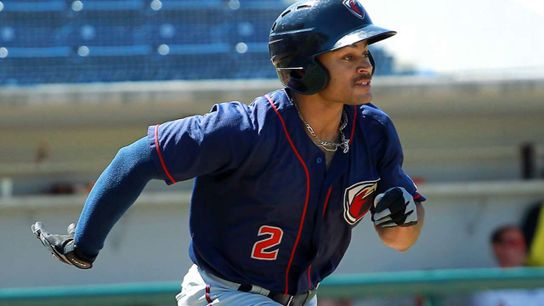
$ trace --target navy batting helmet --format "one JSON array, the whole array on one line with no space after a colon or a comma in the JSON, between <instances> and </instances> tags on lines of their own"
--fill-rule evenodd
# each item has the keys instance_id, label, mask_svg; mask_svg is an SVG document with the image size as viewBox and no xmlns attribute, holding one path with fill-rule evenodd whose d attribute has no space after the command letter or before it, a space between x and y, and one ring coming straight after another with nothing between
<instances>
[{"instance_id":1,"label":"navy batting helmet","mask_svg":"<svg viewBox=\"0 0 544 306\"><path fill-rule=\"evenodd\" d=\"M294 3L281 13L272 26L269 38L269 51L272 62L282 83L286 86L302 94L314 94L325 88L329 80L329 75L327 71L316 59L317 55L344 47L366 39L371 44L395 35L396 32L374 25L361 3L361 0L307 0Z\"/></svg>"}]
</instances>

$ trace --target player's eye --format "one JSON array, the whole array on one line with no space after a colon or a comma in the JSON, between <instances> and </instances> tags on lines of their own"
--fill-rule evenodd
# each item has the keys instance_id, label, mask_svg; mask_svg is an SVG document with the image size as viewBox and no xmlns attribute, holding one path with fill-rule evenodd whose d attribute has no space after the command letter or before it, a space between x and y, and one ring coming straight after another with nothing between
<instances>
[{"instance_id":1,"label":"player's eye","mask_svg":"<svg viewBox=\"0 0 544 306\"><path fill-rule=\"evenodd\" d=\"M342 60L347 61L348 61L348 62L353 60L354 57L351 55L346 55L342 57Z\"/></svg>"},{"instance_id":2,"label":"player's eye","mask_svg":"<svg viewBox=\"0 0 544 306\"><path fill-rule=\"evenodd\" d=\"M364 58L368 58L370 56L370 52L368 50L364 52L363 51L363 56Z\"/></svg>"}]
</instances>

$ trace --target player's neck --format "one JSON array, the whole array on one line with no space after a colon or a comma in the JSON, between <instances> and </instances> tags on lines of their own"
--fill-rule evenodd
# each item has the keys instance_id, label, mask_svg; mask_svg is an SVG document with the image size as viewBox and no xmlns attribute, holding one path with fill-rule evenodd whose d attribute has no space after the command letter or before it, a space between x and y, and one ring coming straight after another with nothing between
<instances>
[{"instance_id":1,"label":"player's neck","mask_svg":"<svg viewBox=\"0 0 544 306\"><path fill-rule=\"evenodd\" d=\"M311 126L318 138L329 141L336 141L339 134L339 128L342 118L343 108L343 104L337 104L325 103L312 96L307 96L298 94L294 94L293 98L303 119Z\"/></svg>"}]
</instances>

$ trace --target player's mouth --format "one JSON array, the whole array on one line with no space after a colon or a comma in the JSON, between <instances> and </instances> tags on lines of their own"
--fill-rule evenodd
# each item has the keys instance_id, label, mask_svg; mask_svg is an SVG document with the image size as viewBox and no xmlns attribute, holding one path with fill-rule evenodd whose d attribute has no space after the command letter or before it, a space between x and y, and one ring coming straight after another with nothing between
<instances>
[{"instance_id":1,"label":"player's mouth","mask_svg":"<svg viewBox=\"0 0 544 306\"><path fill-rule=\"evenodd\" d=\"M370 87L371 81L371 77L363 76L364 77L360 77L355 80L354 83L355 86L364 87Z\"/></svg>"}]
</instances>

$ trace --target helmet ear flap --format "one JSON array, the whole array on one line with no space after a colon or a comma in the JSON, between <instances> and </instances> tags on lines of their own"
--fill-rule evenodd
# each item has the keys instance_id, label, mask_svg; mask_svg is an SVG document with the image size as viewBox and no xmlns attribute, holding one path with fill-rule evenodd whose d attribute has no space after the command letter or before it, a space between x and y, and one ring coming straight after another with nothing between
<instances>
[{"instance_id":1,"label":"helmet ear flap","mask_svg":"<svg viewBox=\"0 0 544 306\"><path fill-rule=\"evenodd\" d=\"M376 68L375 60L374 59L371 52L370 51L369 49L368 54L369 60L372 66L372 71L371 75L375 75L374 74L376 70L375 68Z\"/></svg>"},{"instance_id":2,"label":"helmet ear flap","mask_svg":"<svg viewBox=\"0 0 544 306\"><path fill-rule=\"evenodd\" d=\"M287 86L302 94L307 95L315 94L327 86L329 79L329 75L327 70L317 61L313 60L302 70L294 70L290 72L290 77Z\"/></svg>"}]
</instances>

